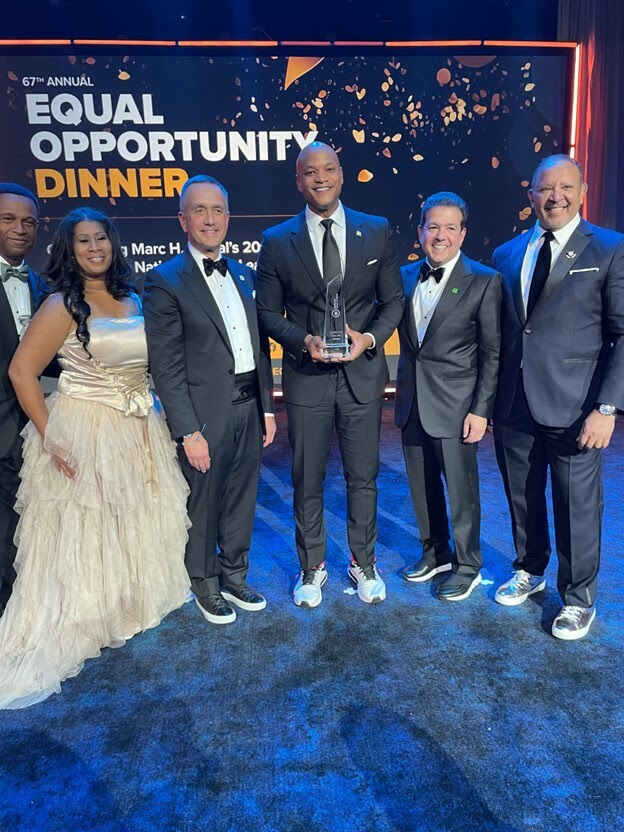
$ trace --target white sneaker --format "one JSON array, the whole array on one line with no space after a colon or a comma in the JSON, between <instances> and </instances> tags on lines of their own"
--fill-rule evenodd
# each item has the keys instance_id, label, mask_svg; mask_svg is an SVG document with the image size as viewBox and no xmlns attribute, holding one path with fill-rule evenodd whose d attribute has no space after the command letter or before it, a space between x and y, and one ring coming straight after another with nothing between
<instances>
[{"instance_id":1,"label":"white sneaker","mask_svg":"<svg viewBox=\"0 0 624 832\"><path fill-rule=\"evenodd\" d=\"M529 596L535 593L542 591L546 586L546 582L544 576L535 576L523 570L517 570L511 579L499 587L495 595L495 601L500 604L508 606L515 606L524 603Z\"/></svg>"},{"instance_id":2,"label":"white sneaker","mask_svg":"<svg viewBox=\"0 0 624 832\"><path fill-rule=\"evenodd\" d=\"M348 576L356 586L358 597L365 603L379 603L386 599L386 587L384 582L379 575L375 563L363 568L352 562L348 569Z\"/></svg>"},{"instance_id":3,"label":"white sneaker","mask_svg":"<svg viewBox=\"0 0 624 832\"><path fill-rule=\"evenodd\" d=\"M584 608L572 605L564 605L554 620L552 626L552 635L558 639L567 640L575 640L583 638L589 631L596 615L595 605L589 608Z\"/></svg>"},{"instance_id":4,"label":"white sneaker","mask_svg":"<svg viewBox=\"0 0 624 832\"><path fill-rule=\"evenodd\" d=\"M293 595L295 604L300 607L306 609L316 608L322 602L322 594L321 589L327 580L328 576L327 571L323 568L305 570L301 572L294 589Z\"/></svg>"}]
</instances>

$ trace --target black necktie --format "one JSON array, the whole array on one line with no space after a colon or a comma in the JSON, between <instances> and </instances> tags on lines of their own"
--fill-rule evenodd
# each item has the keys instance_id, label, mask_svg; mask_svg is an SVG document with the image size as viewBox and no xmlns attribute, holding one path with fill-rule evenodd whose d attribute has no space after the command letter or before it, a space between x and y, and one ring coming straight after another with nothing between
<instances>
[{"instance_id":1,"label":"black necktie","mask_svg":"<svg viewBox=\"0 0 624 832\"><path fill-rule=\"evenodd\" d=\"M426 261L421 264L419 282L424 282L432 276L435 281L438 284L444 275L444 267L440 267L433 269Z\"/></svg>"},{"instance_id":2,"label":"black necktie","mask_svg":"<svg viewBox=\"0 0 624 832\"><path fill-rule=\"evenodd\" d=\"M9 266L11 265L0 264L0 277L3 282L5 282L11 278L15 277L25 283L29 282L28 281L30 269L28 265L24 264L17 267Z\"/></svg>"},{"instance_id":3,"label":"black necktie","mask_svg":"<svg viewBox=\"0 0 624 832\"><path fill-rule=\"evenodd\" d=\"M330 219L321 220L321 224L325 229L322 248L323 274L323 278L326 283L338 276L342 276L342 270L339 249L336 241L332 233L331 228L334 221Z\"/></svg>"},{"instance_id":4,"label":"black necktie","mask_svg":"<svg viewBox=\"0 0 624 832\"><path fill-rule=\"evenodd\" d=\"M216 261L209 258L203 258L203 265L206 276L210 277L215 269L223 276L225 276L228 270L228 259L223 257Z\"/></svg>"},{"instance_id":5,"label":"black necktie","mask_svg":"<svg viewBox=\"0 0 624 832\"><path fill-rule=\"evenodd\" d=\"M529 318L539 298L550 272L551 266L551 247L550 242L554 239L554 235L552 231L546 231L543 235L543 242L537 257L530 284L529 294L527 304L526 317Z\"/></svg>"}]
</instances>

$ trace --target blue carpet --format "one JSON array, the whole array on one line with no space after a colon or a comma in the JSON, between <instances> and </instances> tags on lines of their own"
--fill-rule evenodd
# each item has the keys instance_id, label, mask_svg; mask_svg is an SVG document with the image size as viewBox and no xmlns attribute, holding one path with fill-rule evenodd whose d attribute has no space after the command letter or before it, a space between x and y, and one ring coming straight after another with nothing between
<instances>
[{"instance_id":1,"label":"blue carpet","mask_svg":"<svg viewBox=\"0 0 624 832\"><path fill-rule=\"evenodd\" d=\"M378 556L388 587L388 601L368 608L348 591L344 491L338 452L332 454L327 484L328 578L321 607L308 613L295 608L290 597L297 570L291 515L290 461L283 414L278 412L279 434L263 465L250 581L269 598L265 613L241 613L233 626L220 628L208 626L192 603L171 615L161 626L88 663L80 675L64 684L62 694L22 712L0 712L0 831L193 832L417 832L533 832L537 830L615 832L624 828L624 776L622 684L624 488L624 436L621 427L605 457L606 504L598 618L588 638L578 643L562 643L549 636L549 626L560 604L555 587L555 562L548 568L548 589L517 608L501 608L492 600L497 585L509 576L513 557L508 516L490 437L481 446L484 584L464 604L443 604L435 599L432 584L407 585L399 571L417 557L420 548L404 473L399 436L391 424L391 405L384 407Z\"/></svg>"}]
</instances>

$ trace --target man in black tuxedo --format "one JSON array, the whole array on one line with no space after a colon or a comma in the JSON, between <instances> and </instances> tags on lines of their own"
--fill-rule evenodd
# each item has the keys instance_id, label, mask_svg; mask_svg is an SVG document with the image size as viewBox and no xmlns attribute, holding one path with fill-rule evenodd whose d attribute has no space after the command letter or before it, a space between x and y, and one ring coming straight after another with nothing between
<instances>
[{"instance_id":1,"label":"man in black tuxedo","mask_svg":"<svg viewBox=\"0 0 624 832\"><path fill-rule=\"evenodd\" d=\"M494 433L497 456L509 503L515 549L514 576L495 593L497 602L513 607L545 587L544 573L551 552L545 494L547 469L550 465L558 567L558 589L564 605L552 624L553 636L567 641L584 637L594 620L603 502L601 473L603 449L609 445L617 411L624 408L624 235L586 223L578 214L587 189L579 163L567 156L557 155L542 160L535 172L529 195L537 220L534 230L506 243L494 252L493 263L504 275L500 379L494 413Z\"/></svg>"},{"instance_id":2,"label":"man in black tuxedo","mask_svg":"<svg viewBox=\"0 0 624 832\"><path fill-rule=\"evenodd\" d=\"M386 588L376 569L374 549L377 533L377 476L379 464L379 439L382 395L389 374L382 347L400 321L404 302L396 251L387 219L345 209L339 200L344 177L335 151L325 143L313 142L300 151L296 166L296 183L308 206L301 214L265 232L258 262L258 306L261 328L283 347L283 391L287 409L289 438L293 452L294 510L297 548L302 570L293 593L296 605L310 609L322 602L321 588L325 581L326 532L323 515L323 487L334 422L336 427L347 484L347 531L352 558L348 573L363 601L370 604L385 599ZM325 357L323 339L327 281L342 274L350 352L342 360L332 361Z\"/></svg>"},{"instance_id":3,"label":"man in black tuxedo","mask_svg":"<svg viewBox=\"0 0 624 832\"><path fill-rule=\"evenodd\" d=\"M8 599L14 576L13 567L16 551L13 539L18 518L14 508L22 459L22 440L20 434L27 420L19 404L8 375L9 364L38 302L41 290L38 276L29 268L24 259L35 245L39 210L38 199L27 189L14 183L0 183L0 586L0 611Z\"/></svg>"},{"instance_id":4,"label":"man in black tuxedo","mask_svg":"<svg viewBox=\"0 0 624 832\"><path fill-rule=\"evenodd\" d=\"M409 582L429 581L436 573L450 571L437 588L438 597L452 602L466 599L481 581L480 504L477 448L492 414L497 383L500 341L501 276L495 271L467 258L460 250L466 234L467 211L466 202L453 192L440 192L428 197L422 208L418 235L426 260L402 268L407 306L399 330L401 348L397 377L395 424L401 428L404 455L410 488L423 546L421 558L402 573ZM442 479L443 473L448 489L454 540L454 553L449 548L449 528Z\"/></svg>"},{"instance_id":5,"label":"man in black tuxedo","mask_svg":"<svg viewBox=\"0 0 624 832\"><path fill-rule=\"evenodd\" d=\"M251 268L221 256L221 245L227 232L229 217L227 190L211 176L196 176L186 182L181 192L179 219L188 239L188 249L148 273L144 291L144 312L151 372L173 437L177 439L181 466L190 488L188 510L191 523L185 561L198 607L209 622L223 625L236 620L235 607L252 611L264 609L267 601L246 583L262 448L274 441L275 425L271 400L272 382L268 344L259 334L255 304L255 276Z\"/></svg>"}]
</instances>

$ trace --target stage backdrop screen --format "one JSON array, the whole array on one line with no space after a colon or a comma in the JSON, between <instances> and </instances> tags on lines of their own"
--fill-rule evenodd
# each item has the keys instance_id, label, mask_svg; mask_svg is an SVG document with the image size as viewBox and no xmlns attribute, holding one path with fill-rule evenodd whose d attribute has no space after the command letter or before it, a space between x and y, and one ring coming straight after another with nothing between
<instances>
[{"instance_id":1,"label":"stage backdrop screen","mask_svg":"<svg viewBox=\"0 0 624 832\"><path fill-rule=\"evenodd\" d=\"M468 201L470 215L464 251L475 259L487 261L494 246L532 225L527 191L531 174L541 156L562 151L568 68L566 54L432 54L341 56L331 53L322 57L218 56L20 56L0 57L0 70L4 82L0 98L0 178L30 186L42 202L42 222L31 264L40 271L45 267L46 251L59 220L72 208L88 204L114 216L136 281L140 286L148 270L181 250L185 241L176 217L179 191L186 178L203 172L218 178L229 191L231 218L224 254L254 266L264 229L298 212L304 207L294 181L295 159L300 149L315 138L332 144L339 153L344 173L343 202L356 209L390 218L402 263L420 258L417 229L423 198L438 190L453 190ZM397 336L387 346L392 374L396 366ZM273 345L276 360L281 352Z\"/></svg>"}]
</instances>

